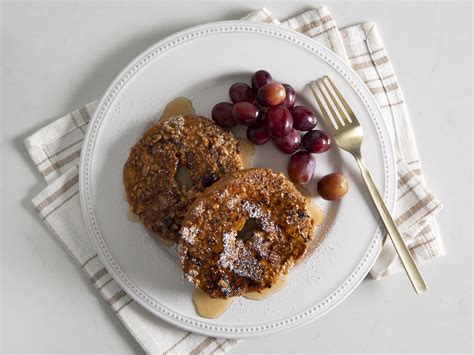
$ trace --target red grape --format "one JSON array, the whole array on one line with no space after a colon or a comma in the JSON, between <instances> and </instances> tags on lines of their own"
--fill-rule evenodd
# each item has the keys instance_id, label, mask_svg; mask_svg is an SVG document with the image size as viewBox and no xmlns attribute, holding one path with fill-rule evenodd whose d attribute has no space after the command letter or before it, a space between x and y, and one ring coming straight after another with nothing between
<instances>
[{"instance_id":1,"label":"red grape","mask_svg":"<svg viewBox=\"0 0 474 355\"><path fill-rule=\"evenodd\" d=\"M249 126L255 123L258 118L260 113L257 107L251 103L247 102L241 102L234 104L232 111L232 115L235 120L239 123L243 125Z\"/></svg>"},{"instance_id":2,"label":"red grape","mask_svg":"<svg viewBox=\"0 0 474 355\"><path fill-rule=\"evenodd\" d=\"M294 121L294 128L303 131L308 131L312 129L316 126L317 122L317 118L311 110L304 106L296 106L291 109L291 113Z\"/></svg>"},{"instance_id":3,"label":"red grape","mask_svg":"<svg viewBox=\"0 0 474 355\"><path fill-rule=\"evenodd\" d=\"M290 109L294 106L296 98L296 94L294 89L288 84L283 84L283 85L285 89L286 95L285 99L281 105L286 107Z\"/></svg>"},{"instance_id":4,"label":"red grape","mask_svg":"<svg viewBox=\"0 0 474 355\"><path fill-rule=\"evenodd\" d=\"M289 133L286 136L274 138L274 142L278 149L283 152L287 154L291 154L295 152L297 150L301 143L301 138L300 134L297 130L293 129L291 129Z\"/></svg>"},{"instance_id":5,"label":"red grape","mask_svg":"<svg viewBox=\"0 0 474 355\"><path fill-rule=\"evenodd\" d=\"M234 127L237 123L232 114L233 105L227 102L222 102L217 104L213 107L211 115L213 120L220 126L226 128L230 128Z\"/></svg>"},{"instance_id":6,"label":"red grape","mask_svg":"<svg viewBox=\"0 0 474 355\"><path fill-rule=\"evenodd\" d=\"M256 92L257 92L259 88L263 86L266 84L271 82L272 81L272 77L270 73L264 70L259 70L253 74L251 81L252 87L255 93Z\"/></svg>"},{"instance_id":7,"label":"red grape","mask_svg":"<svg viewBox=\"0 0 474 355\"><path fill-rule=\"evenodd\" d=\"M232 85L229 90L229 96L231 100L234 104L240 102L246 101L247 102L252 102L255 98L255 94L250 86L244 83L239 82Z\"/></svg>"},{"instance_id":8,"label":"red grape","mask_svg":"<svg viewBox=\"0 0 474 355\"><path fill-rule=\"evenodd\" d=\"M303 185L308 183L312 179L316 166L316 160L312 154L304 151L299 151L292 155L290 159L287 167L289 176L292 181Z\"/></svg>"},{"instance_id":9,"label":"red grape","mask_svg":"<svg viewBox=\"0 0 474 355\"><path fill-rule=\"evenodd\" d=\"M291 115L288 109L284 107L279 106L277 107L270 107L266 113L266 126L268 131L272 136L277 137L282 137L288 134L292 128L293 120Z\"/></svg>"},{"instance_id":10,"label":"red grape","mask_svg":"<svg viewBox=\"0 0 474 355\"><path fill-rule=\"evenodd\" d=\"M302 143L306 150L312 153L321 153L325 152L330 149L331 144L331 140L330 136L326 132L319 130L314 130L306 133L303 138Z\"/></svg>"},{"instance_id":11,"label":"red grape","mask_svg":"<svg viewBox=\"0 0 474 355\"><path fill-rule=\"evenodd\" d=\"M265 121L264 120L260 120L253 124L254 125L248 127L247 130L247 138L253 143L257 145L261 145L266 143L271 137L266 127Z\"/></svg>"},{"instance_id":12,"label":"red grape","mask_svg":"<svg viewBox=\"0 0 474 355\"><path fill-rule=\"evenodd\" d=\"M286 95L285 87L281 84L272 82L265 85L260 88L257 92L257 100L261 105L266 107L275 106L282 104L285 99Z\"/></svg>"},{"instance_id":13,"label":"red grape","mask_svg":"<svg viewBox=\"0 0 474 355\"><path fill-rule=\"evenodd\" d=\"M348 182L342 174L338 173L333 173L323 177L323 178L318 181L317 188L318 192L323 199L330 200L338 200L342 198L346 194L348 190Z\"/></svg>"}]
</instances>

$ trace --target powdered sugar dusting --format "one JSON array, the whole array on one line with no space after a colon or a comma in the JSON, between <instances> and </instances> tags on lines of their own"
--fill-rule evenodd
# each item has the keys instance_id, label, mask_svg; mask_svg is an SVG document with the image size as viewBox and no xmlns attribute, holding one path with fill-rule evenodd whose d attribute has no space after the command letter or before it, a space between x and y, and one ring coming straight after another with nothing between
<instances>
[{"instance_id":1,"label":"powdered sugar dusting","mask_svg":"<svg viewBox=\"0 0 474 355\"><path fill-rule=\"evenodd\" d=\"M195 226L188 227L184 226L186 227L182 227L180 234L181 234L181 238L187 242L188 243L192 245L194 244L195 238L200 229Z\"/></svg>"},{"instance_id":2,"label":"powdered sugar dusting","mask_svg":"<svg viewBox=\"0 0 474 355\"><path fill-rule=\"evenodd\" d=\"M222 267L228 269L237 275L255 280L261 280L264 274L263 268L258 261L247 249L241 239L236 238L236 233L225 233L222 239L224 248L219 258L219 262Z\"/></svg>"},{"instance_id":3,"label":"powdered sugar dusting","mask_svg":"<svg viewBox=\"0 0 474 355\"><path fill-rule=\"evenodd\" d=\"M198 275L198 270L194 268L189 270L187 276L186 274L186 278L191 282L195 282L194 281Z\"/></svg>"},{"instance_id":4,"label":"powdered sugar dusting","mask_svg":"<svg viewBox=\"0 0 474 355\"><path fill-rule=\"evenodd\" d=\"M228 200L226 204L229 209L231 209L235 208L238 202L239 202L239 198L235 196L232 197Z\"/></svg>"},{"instance_id":5,"label":"powdered sugar dusting","mask_svg":"<svg viewBox=\"0 0 474 355\"><path fill-rule=\"evenodd\" d=\"M250 218L258 218L262 217L263 213L262 209L258 206L248 201L246 201L243 203L243 207L247 212Z\"/></svg>"},{"instance_id":6,"label":"powdered sugar dusting","mask_svg":"<svg viewBox=\"0 0 474 355\"><path fill-rule=\"evenodd\" d=\"M248 214L249 218L257 219L262 230L266 232L274 232L279 231L278 226L274 223L270 213L264 210L259 206L248 201L245 201L242 206Z\"/></svg>"},{"instance_id":7,"label":"powdered sugar dusting","mask_svg":"<svg viewBox=\"0 0 474 355\"><path fill-rule=\"evenodd\" d=\"M223 240L223 248L224 248L220 256L220 257L219 261L222 266L226 268L231 268L232 263L237 257L236 249L235 245L236 239L236 233L231 232L223 234L222 242Z\"/></svg>"},{"instance_id":8,"label":"powdered sugar dusting","mask_svg":"<svg viewBox=\"0 0 474 355\"><path fill-rule=\"evenodd\" d=\"M195 207L192 213L196 216L200 216L204 211L204 204L201 200Z\"/></svg>"}]
</instances>

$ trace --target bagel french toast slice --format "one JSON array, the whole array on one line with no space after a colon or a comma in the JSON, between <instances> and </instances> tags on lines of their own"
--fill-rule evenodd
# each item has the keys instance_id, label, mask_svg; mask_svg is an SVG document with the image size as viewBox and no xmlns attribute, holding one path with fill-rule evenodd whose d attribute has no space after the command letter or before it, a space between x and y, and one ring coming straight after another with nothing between
<instances>
[{"instance_id":1,"label":"bagel french toast slice","mask_svg":"<svg viewBox=\"0 0 474 355\"><path fill-rule=\"evenodd\" d=\"M137 215L145 227L159 237L177 241L180 227L185 213L196 197L207 187L226 174L234 172L243 168L239 142L231 133L218 126L211 120L205 117L194 115L181 115L162 119L148 129L141 138L131 149L129 157L124 166L123 173L123 180L126 196L131 212ZM181 171L186 171L189 178L189 184L183 184L178 177Z\"/></svg>"},{"instance_id":2,"label":"bagel french toast slice","mask_svg":"<svg viewBox=\"0 0 474 355\"><path fill-rule=\"evenodd\" d=\"M281 173L275 173L269 169L247 169L228 174L206 189L194 201L188 210L182 224L179 241L179 255L184 275L199 288L214 298L225 298L243 295L250 292L257 292L270 287L303 256L313 236L314 222L308 211L306 200L291 182Z\"/></svg>"}]
</instances>

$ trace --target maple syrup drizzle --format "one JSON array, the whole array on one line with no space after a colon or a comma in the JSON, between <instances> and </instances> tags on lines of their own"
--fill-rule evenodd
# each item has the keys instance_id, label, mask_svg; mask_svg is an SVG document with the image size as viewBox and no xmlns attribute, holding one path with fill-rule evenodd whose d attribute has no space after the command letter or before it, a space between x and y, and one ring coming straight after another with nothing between
<instances>
[{"instance_id":1,"label":"maple syrup drizzle","mask_svg":"<svg viewBox=\"0 0 474 355\"><path fill-rule=\"evenodd\" d=\"M244 168L250 168L251 166L252 159L255 153L255 146L249 141L245 138L240 137L236 137L240 144L241 150L241 155L244 166Z\"/></svg>"},{"instance_id":2,"label":"maple syrup drizzle","mask_svg":"<svg viewBox=\"0 0 474 355\"><path fill-rule=\"evenodd\" d=\"M322 209L313 201L309 200L307 203L308 212L313 219L316 226L322 225L325 215Z\"/></svg>"},{"instance_id":3,"label":"maple syrup drizzle","mask_svg":"<svg viewBox=\"0 0 474 355\"><path fill-rule=\"evenodd\" d=\"M184 97L179 97L174 99L167 104L160 118L161 119L181 115L185 115L189 114L193 115L195 114L195 110L190 100Z\"/></svg>"},{"instance_id":4,"label":"maple syrup drizzle","mask_svg":"<svg viewBox=\"0 0 474 355\"><path fill-rule=\"evenodd\" d=\"M156 239L167 247L171 247L175 245L175 242L173 240L165 238L163 238L159 236L155 236Z\"/></svg>"},{"instance_id":5,"label":"maple syrup drizzle","mask_svg":"<svg viewBox=\"0 0 474 355\"><path fill-rule=\"evenodd\" d=\"M221 315L229 308L232 303L233 299L231 298L224 299L212 298L202 290L197 287L194 294L193 300L197 313L202 317L212 319L218 318Z\"/></svg>"},{"instance_id":6,"label":"maple syrup drizzle","mask_svg":"<svg viewBox=\"0 0 474 355\"><path fill-rule=\"evenodd\" d=\"M322 209L317 205L315 201L313 201L310 193L307 188L299 184L294 184L303 196L306 199L308 212L314 221L315 225L321 225L323 222L325 215Z\"/></svg>"},{"instance_id":7,"label":"maple syrup drizzle","mask_svg":"<svg viewBox=\"0 0 474 355\"><path fill-rule=\"evenodd\" d=\"M127 217L128 221L132 223L136 223L140 222L139 217L134 213L130 211L128 211Z\"/></svg>"}]
</instances>

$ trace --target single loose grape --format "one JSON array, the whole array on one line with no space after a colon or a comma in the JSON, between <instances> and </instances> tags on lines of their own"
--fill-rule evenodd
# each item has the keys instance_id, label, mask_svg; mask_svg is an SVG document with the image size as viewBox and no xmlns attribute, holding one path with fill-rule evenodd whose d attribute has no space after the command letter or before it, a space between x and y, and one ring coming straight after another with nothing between
<instances>
[{"instance_id":1,"label":"single loose grape","mask_svg":"<svg viewBox=\"0 0 474 355\"><path fill-rule=\"evenodd\" d=\"M348 190L348 182L342 174L338 173L333 173L325 176L318 181L317 188L318 192L323 199L330 200L338 200L342 198L346 194Z\"/></svg>"}]
</instances>

